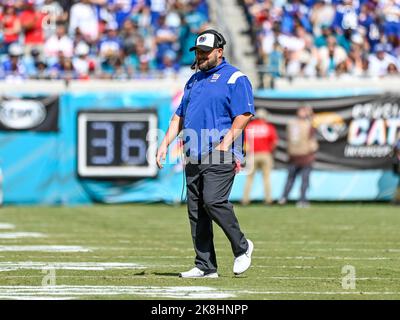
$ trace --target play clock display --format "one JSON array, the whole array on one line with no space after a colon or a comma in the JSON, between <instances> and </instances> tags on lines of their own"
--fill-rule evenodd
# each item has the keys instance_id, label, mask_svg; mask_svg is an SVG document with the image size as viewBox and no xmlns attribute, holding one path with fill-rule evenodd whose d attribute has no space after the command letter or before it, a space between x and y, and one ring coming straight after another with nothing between
<instances>
[{"instance_id":1,"label":"play clock display","mask_svg":"<svg viewBox=\"0 0 400 320\"><path fill-rule=\"evenodd\" d=\"M151 109L119 109L117 110L85 110L78 113L77 133L78 139L77 144L78 152L78 174L81 177L96 178L123 178L154 177L157 173L157 168L155 157L157 146L157 114L155 110Z\"/></svg>"}]
</instances>

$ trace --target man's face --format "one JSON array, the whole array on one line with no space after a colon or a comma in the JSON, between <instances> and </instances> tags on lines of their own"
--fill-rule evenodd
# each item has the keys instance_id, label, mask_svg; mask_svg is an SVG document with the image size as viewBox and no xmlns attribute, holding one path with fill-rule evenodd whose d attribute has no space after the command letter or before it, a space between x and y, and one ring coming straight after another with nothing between
<instances>
[{"instance_id":1,"label":"man's face","mask_svg":"<svg viewBox=\"0 0 400 320\"><path fill-rule=\"evenodd\" d=\"M376 55L379 60L383 60L385 57L385 52L383 50L379 50L381 51L378 51Z\"/></svg>"},{"instance_id":2,"label":"man's face","mask_svg":"<svg viewBox=\"0 0 400 320\"><path fill-rule=\"evenodd\" d=\"M198 66L201 71L206 71L213 68L218 65L219 59L221 59L222 58L223 50L222 48L216 48L209 51L204 51L200 49L196 49L196 55Z\"/></svg>"},{"instance_id":3,"label":"man's face","mask_svg":"<svg viewBox=\"0 0 400 320\"><path fill-rule=\"evenodd\" d=\"M61 38L62 37L65 35L65 27L63 25L59 25L58 27L57 25L56 31L56 35Z\"/></svg>"},{"instance_id":4,"label":"man's face","mask_svg":"<svg viewBox=\"0 0 400 320\"><path fill-rule=\"evenodd\" d=\"M306 119L308 116L309 115L309 111L307 107L300 107L297 111L297 116L302 119Z\"/></svg>"}]
</instances>

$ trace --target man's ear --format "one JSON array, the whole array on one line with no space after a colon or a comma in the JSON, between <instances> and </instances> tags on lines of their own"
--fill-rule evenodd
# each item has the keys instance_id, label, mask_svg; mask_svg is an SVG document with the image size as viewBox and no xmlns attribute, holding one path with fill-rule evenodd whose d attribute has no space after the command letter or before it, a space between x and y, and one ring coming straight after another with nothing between
<instances>
[{"instance_id":1,"label":"man's ear","mask_svg":"<svg viewBox=\"0 0 400 320\"><path fill-rule=\"evenodd\" d=\"M223 56L223 49L221 48L219 48L217 49L218 53L218 58L222 58Z\"/></svg>"}]
</instances>

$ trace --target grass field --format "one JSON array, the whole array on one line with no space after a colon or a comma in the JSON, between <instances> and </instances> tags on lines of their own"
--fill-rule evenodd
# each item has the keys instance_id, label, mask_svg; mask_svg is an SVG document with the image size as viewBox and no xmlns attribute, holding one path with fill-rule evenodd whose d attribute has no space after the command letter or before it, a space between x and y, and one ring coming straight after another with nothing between
<instances>
[{"instance_id":1,"label":"grass field","mask_svg":"<svg viewBox=\"0 0 400 320\"><path fill-rule=\"evenodd\" d=\"M193 252L186 210L186 206L148 205L98 205L90 207L5 207L0 209L0 298L5 299L208 299L400 299L400 209L387 204L314 204L309 209L299 209L290 205L285 207L254 205L246 207L234 206L242 229L255 245L252 267L243 275L235 277L232 272L233 257L227 240L219 228L215 226L215 239L220 275L219 279L179 279L177 274L193 266ZM341 271L346 264L355 270L355 283L342 278L350 275ZM354 290L342 284L355 284Z\"/></svg>"}]
</instances>

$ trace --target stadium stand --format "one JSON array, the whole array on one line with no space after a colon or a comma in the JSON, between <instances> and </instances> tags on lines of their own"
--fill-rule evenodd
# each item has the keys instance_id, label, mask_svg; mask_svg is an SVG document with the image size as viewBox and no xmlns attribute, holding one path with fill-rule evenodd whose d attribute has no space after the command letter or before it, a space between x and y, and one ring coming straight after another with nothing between
<instances>
[{"instance_id":1,"label":"stadium stand","mask_svg":"<svg viewBox=\"0 0 400 320\"><path fill-rule=\"evenodd\" d=\"M267 75L273 79L282 77L292 79L301 77L312 78L326 78L343 79L347 78L384 77L399 75L400 65L400 1L396 0L278 0L270 1L250 0L238 0L246 15L249 27L249 34L253 39L260 75Z\"/></svg>"},{"instance_id":2,"label":"stadium stand","mask_svg":"<svg viewBox=\"0 0 400 320\"><path fill-rule=\"evenodd\" d=\"M208 6L206 0L85 0L81 1L23 0L0 0L0 79L56 79L79 80L94 79L155 79L179 76L180 72L190 67L194 58L193 54L187 50L193 44L196 34L206 28L209 20Z\"/></svg>"},{"instance_id":3,"label":"stadium stand","mask_svg":"<svg viewBox=\"0 0 400 320\"><path fill-rule=\"evenodd\" d=\"M211 15L209 6L218 7L222 4L229 13L227 2L209 3L205 0L86 0L82 1L52 0L0 0L0 80L25 79L61 79L66 80L109 79L156 79L185 77L193 60L193 54L187 50L193 44L196 34L210 26ZM366 78L400 76L400 0L237 0L236 4L242 7L247 21L257 63L240 67L248 74L257 67L260 77L259 86L263 88L265 76L270 80L307 78L312 79L333 78L342 80ZM228 25L225 29L227 34L233 31L233 46L241 44L239 31ZM248 61L241 51L237 61ZM221 21L214 21L220 27Z\"/></svg>"}]
</instances>

